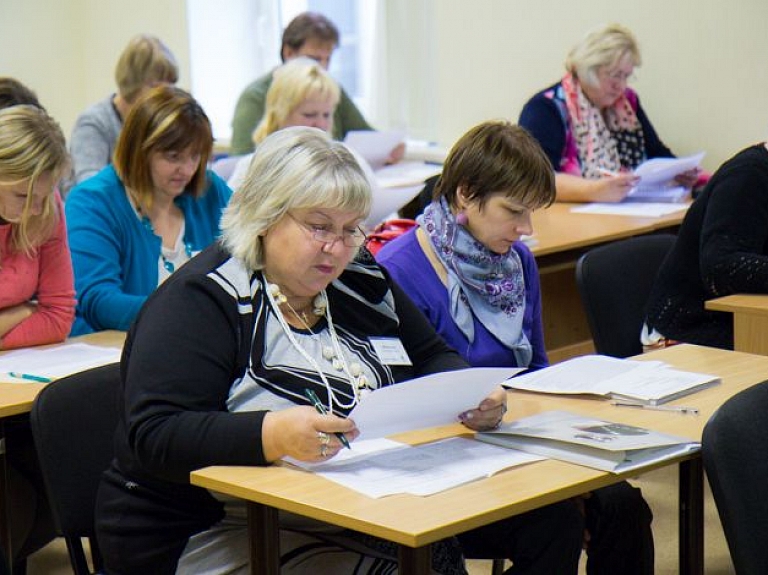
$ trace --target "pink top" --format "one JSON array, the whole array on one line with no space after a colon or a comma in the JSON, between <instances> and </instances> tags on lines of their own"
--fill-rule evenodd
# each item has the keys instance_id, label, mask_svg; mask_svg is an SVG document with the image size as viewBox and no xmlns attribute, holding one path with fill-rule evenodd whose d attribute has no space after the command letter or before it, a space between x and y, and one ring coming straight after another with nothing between
<instances>
[{"instance_id":1,"label":"pink top","mask_svg":"<svg viewBox=\"0 0 768 575\"><path fill-rule=\"evenodd\" d=\"M73 273L70 253L67 240L63 203L57 190L56 197L59 214L59 220L52 236L38 248L36 255L32 257L10 250L11 224L0 225L0 247L2 254L0 261L0 310L35 299L37 303L37 311L7 332L0 341L3 349L7 349L52 343L64 340L70 332L74 318L75 296Z\"/></svg>"}]
</instances>

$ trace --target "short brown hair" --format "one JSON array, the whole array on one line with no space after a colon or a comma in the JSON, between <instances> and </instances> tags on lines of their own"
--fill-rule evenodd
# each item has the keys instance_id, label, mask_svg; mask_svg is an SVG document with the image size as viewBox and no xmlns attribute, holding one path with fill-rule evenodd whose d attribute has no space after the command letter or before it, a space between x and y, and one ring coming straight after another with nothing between
<instances>
[{"instance_id":1,"label":"short brown hair","mask_svg":"<svg viewBox=\"0 0 768 575\"><path fill-rule=\"evenodd\" d=\"M0 109L6 108L10 106L19 105L29 105L43 109L35 93L24 84L12 77L0 77Z\"/></svg>"},{"instance_id":2,"label":"short brown hair","mask_svg":"<svg viewBox=\"0 0 768 575\"><path fill-rule=\"evenodd\" d=\"M328 18L321 14L316 12L304 12L295 17L288 25L283 32L280 54L281 61L285 62L284 54L285 48L290 48L293 50L299 50L305 42L311 38L326 42L332 43L338 47L340 37L338 29Z\"/></svg>"},{"instance_id":3,"label":"short brown hair","mask_svg":"<svg viewBox=\"0 0 768 575\"><path fill-rule=\"evenodd\" d=\"M143 88L150 85L163 82L173 84L178 81L178 66L175 58L168 47L158 37L142 34L132 38L120 56L115 69L115 78L120 96L131 104Z\"/></svg>"},{"instance_id":4,"label":"short brown hair","mask_svg":"<svg viewBox=\"0 0 768 575\"><path fill-rule=\"evenodd\" d=\"M500 192L532 209L550 205L555 200L555 183L552 165L536 140L523 128L505 121L489 121L475 126L462 136L452 148L445 162L443 171L435 186L434 200L445 197L450 206L456 206L458 189L462 187L464 196L468 201L477 200L481 208L491 196Z\"/></svg>"},{"instance_id":5,"label":"short brown hair","mask_svg":"<svg viewBox=\"0 0 768 575\"><path fill-rule=\"evenodd\" d=\"M203 109L191 95L182 89L171 86L159 86L150 90L137 101L128 114L116 145L113 160L113 165L122 182L134 194L134 200L141 206L147 208L152 204L154 187L150 166L150 157L154 152L184 151L191 146L200 156L199 166L185 192L199 198L207 185L206 168L212 149L213 140L210 122Z\"/></svg>"}]
</instances>

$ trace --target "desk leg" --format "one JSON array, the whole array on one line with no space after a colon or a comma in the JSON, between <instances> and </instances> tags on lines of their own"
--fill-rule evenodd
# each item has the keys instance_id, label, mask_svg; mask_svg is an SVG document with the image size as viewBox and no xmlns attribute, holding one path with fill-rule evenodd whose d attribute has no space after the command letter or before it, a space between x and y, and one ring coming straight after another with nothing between
<instances>
[{"instance_id":1,"label":"desk leg","mask_svg":"<svg viewBox=\"0 0 768 575\"><path fill-rule=\"evenodd\" d=\"M700 456L681 462L679 468L679 549L680 571L681 575L703 575L704 571L703 523L704 517L703 504L703 464Z\"/></svg>"},{"instance_id":2,"label":"desk leg","mask_svg":"<svg viewBox=\"0 0 768 575\"><path fill-rule=\"evenodd\" d=\"M280 565L278 510L269 506L249 501L247 508L250 545L250 571L252 575L279 575Z\"/></svg>"},{"instance_id":3,"label":"desk leg","mask_svg":"<svg viewBox=\"0 0 768 575\"><path fill-rule=\"evenodd\" d=\"M431 571L431 549L429 545L416 548L400 545L399 548L399 575L428 575Z\"/></svg>"}]
</instances>

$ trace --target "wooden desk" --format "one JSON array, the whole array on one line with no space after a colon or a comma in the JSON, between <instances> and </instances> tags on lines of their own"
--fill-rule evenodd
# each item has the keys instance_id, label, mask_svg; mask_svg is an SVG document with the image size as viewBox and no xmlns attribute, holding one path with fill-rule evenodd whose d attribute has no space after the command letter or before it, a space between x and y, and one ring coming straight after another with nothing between
<instances>
[{"instance_id":1,"label":"wooden desk","mask_svg":"<svg viewBox=\"0 0 768 575\"><path fill-rule=\"evenodd\" d=\"M14 445L6 445L6 426L21 419L27 419L37 394L48 384L20 382L4 374L0 374L0 540L5 542L4 551L8 559L11 555L12 543L11 535L13 531L11 527L12 522L7 504L13 496L9 488L8 468L6 458L7 450L12 450ZM113 331L103 331L67 340L63 343L41 346L39 349L64 346L74 343L87 343L112 347L122 347L125 337L125 332ZM30 366L29 371L34 373L34 366ZM9 573L13 572L12 564L9 568Z\"/></svg>"},{"instance_id":2,"label":"wooden desk","mask_svg":"<svg viewBox=\"0 0 768 575\"><path fill-rule=\"evenodd\" d=\"M535 244L530 247L537 261L541 280L543 322L546 347L551 363L594 351L588 324L583 309L575 278L576 263L581 255L590 249L609 242L634 236L663 232L676 232L686 212L682 210L660 218L574 213L570 210L578 204L557 203L546 209L534 212L532 220Z\"/></svg>"},{"instance_id":3,"label":"wooden desk","mask_svg":"<svg viewBox=\"0 0 768 575\"><path fill-rule=\"evenodd\" d=\"M733 313L734 339L734 350L758 354L768 355L768 294L736 294L714 299L705 302L705 308L710 310Z\"/></svg>"},{"instance_id":4,"label":"wooden desk","mask_svg":"<svg viewBox=\"0 0 768 575\"><path fill-rule=\"evenodd\" d=\"M404 575L429 573L429 544L453 535L617 482L625 477L553 460L548 460L508 470L494 476L427 497L400 495L379 499L371 499L320 477L282 464L265 467L211 467L193 472L190 479L193 484L248 501L252 573L275 575L279 573L278 510L284 510L400 543L400 573ZM720 404L735 393L764 379L768 368L768 357L686 345L682 345L645 355L643 359L660 359L680 368L718 374L724 383L689 396L679 403L699 408L700 416L616 407L605 401L579 398L563 398L511 391L507 419L515 419L550 409L563 409L620 422L649 427L698 440L708 418ZM703 476L700 458L693 456L650 466L647 470L681 462L681 574L703 574ZM398 439L419 443L466 433L466 428L456 424L400 435Z\"/></svg>"}]
</instances>

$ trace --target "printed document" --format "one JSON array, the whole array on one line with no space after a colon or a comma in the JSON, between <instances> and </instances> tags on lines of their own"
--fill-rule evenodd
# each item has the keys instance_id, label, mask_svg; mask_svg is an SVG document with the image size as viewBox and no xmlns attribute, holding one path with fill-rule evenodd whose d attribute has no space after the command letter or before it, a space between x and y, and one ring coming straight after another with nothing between
<instances>
[{"instance_id":1,"label":"printed document","mask_svg":"<svg viewBox=\"0 0 768 575\"><path fill-rule=\"evenodd\" d=\"M0 355L0 373L16 372L53 379L60 378L92 368L111 363L119 362L122 350L118 348L100 346L83 343L74 343L50 348L28 348L10 351Z\"/></svg>"}]
</instances>

